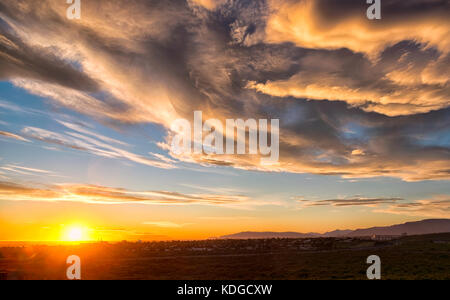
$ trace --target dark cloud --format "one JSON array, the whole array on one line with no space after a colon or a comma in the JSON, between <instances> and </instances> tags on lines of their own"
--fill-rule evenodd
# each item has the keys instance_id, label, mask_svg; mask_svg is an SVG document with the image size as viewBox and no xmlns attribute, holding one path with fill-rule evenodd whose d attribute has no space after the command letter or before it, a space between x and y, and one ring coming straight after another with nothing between
<instances>
[{"instance_id":1,"label":"dark cloud","mask_svg":"<svg viewBox=\"0 0 450 300\"><path fill-rule=\"evenodd\" d=\"M11 28L0 19L0 79L17 78L23 78L43 81L68 87L75 89L93 92L98 90L98 84L86 74L77 68L77 62L73 61L64 60L54 54L53 50L43 46L39 47L31 47L25 43L12 32Z\"/></svg>"}]
</instances>

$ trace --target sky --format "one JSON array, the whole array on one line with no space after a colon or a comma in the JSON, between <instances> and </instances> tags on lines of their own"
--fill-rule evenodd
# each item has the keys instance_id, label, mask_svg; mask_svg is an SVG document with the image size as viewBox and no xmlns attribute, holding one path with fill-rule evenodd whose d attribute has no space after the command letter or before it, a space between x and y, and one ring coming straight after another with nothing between
<instances>
[{"instance_id":1,"label":"sky","mask_svg":"<svg viewBox=\"0 0 450 300\"><path fill-rule=\"evenodd\" d=\"M69 241L71 233L82 231L84 240L147 240L204 239L244 231L277 231L320 232L388 225L431 218L448 218L450 214L450 46L450 4L447 0L382 0L382 20L367 20L367 3L359 0L81 0L81 19L67 19L65 1L2 0L0 4L0 228L0 241ZM195 111L202 111L204 120L211 119L280 119L280 155L278 163L270 165L261 164L261 155L175 154L170 146L175 134L171 125L178 118L192 121Z\"/></svg>"}]
</instances>

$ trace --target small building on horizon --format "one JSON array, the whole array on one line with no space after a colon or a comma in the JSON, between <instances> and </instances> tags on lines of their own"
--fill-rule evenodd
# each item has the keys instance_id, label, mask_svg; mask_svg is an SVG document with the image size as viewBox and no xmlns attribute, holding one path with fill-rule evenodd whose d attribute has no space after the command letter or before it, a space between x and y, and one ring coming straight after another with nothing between
<instances>
[{"instance_id":1,"label":"small building on horizon","mask_svg":"<svg viewBox=\"0 0 450 300\"><path fill-rule=\"evenodd\" d=\"M401 237L402 236L394 235L373 235L372 238L372 240L377 241L390 241L395 240Z\"/></svg>"}]
</instances>

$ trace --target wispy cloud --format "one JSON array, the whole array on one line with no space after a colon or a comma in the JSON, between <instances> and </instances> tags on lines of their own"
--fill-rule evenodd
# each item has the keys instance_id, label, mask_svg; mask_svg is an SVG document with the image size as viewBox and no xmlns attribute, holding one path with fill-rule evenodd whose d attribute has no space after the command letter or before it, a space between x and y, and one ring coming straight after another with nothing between
<instances>
[{"instance_id":1,"label":"wispy cloud","mask_svg":"<svg viewBox=\"0 0 450 300\"><path fill-rule=\"evenodd\" d=\"M106 240L110 239L114 240L119 238L122 240L137 240L135 239L142 240L173 240L169 237L164 235L157 234L152 232L145 232L137 230L121 228L110 228L99 227L91 229L91 230L94 235L99 239L106 239Z\"/></svg>"},{"instance_id":2,"label":"wispy cloud","mask_svg":"<svg viewBox=\"0 0 450 300\"><path fill-rule=\"evenodd\" d=\"M61 124L70 129L78 132L83 134L92 136L98 139L108 143L112 143L117 144L123 146L129 146L127 143L96 133L81 126L80 125L67 122L63 121L57 121Z\"/></svg>"},{"instance_id":3,"label":"wispy cloud","mask_svg":"<svg viewBox=\"0 0 450 300\"><path fill-rule=\"evenodd\" d=\"M450 195L438 195L428 199L405 203L392 205L387 208L383 209L376 210L376 212L402 215L413 216L429 217L434 218L448 218L450 215Z\"/></svg>"},{"instance_id":4,"label":"wispy cloud","mask_svg":"<svg viewBox=\"0 0 450 300\"><path fill-rule=\"evenodd\" d=\"M2 131L0 131L0 136L4 136L5 137L14 139L25 142L30 142L30 141L19 135L13 133Z\"/></svg>"},{"instance_id":5,"label":"wispy cloud","mask_svg":"<svg viewBox=\"0 0 450 300\"><path fill-rule=\"evenodd\" d=\"M405 200L401 198L370 198L357 196L357 197L348 198L340 199L318 200L310 200L298 199L297 201L304 207L330 206L340 207L363 206L376 207L380 205L397 203Z\"/></svg>"},{"instance_id":6,"label":"wispy cloud","mask_svg":"<svg viewBox=\"0 0 450 300\"><path fill-rule=\"evenodd\" d=\"M181 186L197 190L205 191L210 192L219 192L222 194L238 194L243 192L239 190L234 188L224 187L217 186L211 187L198 185L186 184L180 184Z\"/></svg>"},{"instance_id":7,"label":"wispy cloud","mask_svg":"<svg viewBox=\"0 0 450 300\"><path fill-rule=\"evenodd\" d=\"M7 167L14 169L18 169L27 171L35 173L46 174L52 174L53 172L45 170L33 168L26 167L15 165L7 165Z\"/></svg>"},{"instance_id":8,"label":"wispy cloud","mask_svg":"<svg viewBox=\"0 0 450 300\"><path fill-rule=\"evenodd\" d=\"M237 205L244 205L250 200L247 196L237 195L233 196L229 195L211 194L184 194L175 192L163 191L146 191L142 192L134 191L118 188L112 188L100 186L88 185L67 184L48 186L36 186L38 187L20 185L8 182L0 182L0 199L10 201L43 201L58 202L62 201L101 204L139 204L172 205L212 205L216 206Z\"/></svg>"},{"instance_id":9,"label":"wispy cloud","mask_svg":"<svg viewBox=\"0 0 450 300\"><path fill-rule=\"evenodd\" d=\"M36 112L37 111L28 108L24 108L10 102L6 101L0 99L0 107L1 109L6 110L17 113L21 113L32 114Z\"/></svg>"},{"instance_id":10,"label":"wispy cloud","mask_svg":"<svg viewBox=\"0 0 450 300\"><path fill-rule=\"evenodd\" d=\"M92 154L113 159L123 159L137 163L158 168L169 169L177 168L174 165L163 161L154 160L131 152L112 145L106 142L114 143L122 145L127 145L124 143L90 131L74 124L63 122L61 123L70 129L74 129L77 131L67 131L64 133L60 133L34 127L27 127L22 130L22 133L29 138L50 144L52 144L80 151L88 152ZM80 134L81 130L85 134Z\"/></svg>"},{"instance_id":11,"label":"wispy cloud","mask_svg":"<svg viewBox=\"0 0 450 300\"><path fill-rule=\"evenodd\" d=\"M357 196L348 198L321 200L308 200L303 197L293 197L302 208L321 207L327 207L327 206L344 208L355 207L368 207L374 209L371 211L378 213L396 214L406 216L415 216L437 218L447 218L450 214L450 195L438 195L427 199L414 201L410 201L402 198L392 197L380 197L374 198Z\"/></svg>"},{"instance_id":12,"label":"wispy cloud","mask_svg":"<svg viewBox=\"0 0 450 300\"><path fill-rule=\"evenodd\" d=\"M188 223L180 224L172 222L166 221L146 221L148 222L143 222L143 225L156 226L156 227L165 228L182 228L192 224L193 223Z\"/></svg>"},{"instance_id":13,"label":"wispy cloud","mask_svg":"<svg viewBox=\"0 0 450 300\"><path fill-rule=\"evenodd\" d=\"M224 217L218 216L214 216L216 217L203 217L199 218L202 220L217 221L245 221L254 220L255 218L256 217L238 216Z\"/></svg>"},{"instance_id":14,"label":"wispy cloud","mask_svg":"<svg viewBox=\"0 0 450 300\"><path fill-rule=\"evenodd\" d=\"M60 176L56 173L52 171L34 168L26 167L18 165L11 164L8 164L0 166L0 170L6 171L6 172L14 174L17 174L29 176L44 176L42 175L49 176L58 177Z\"/></svg>"}]
</instances>

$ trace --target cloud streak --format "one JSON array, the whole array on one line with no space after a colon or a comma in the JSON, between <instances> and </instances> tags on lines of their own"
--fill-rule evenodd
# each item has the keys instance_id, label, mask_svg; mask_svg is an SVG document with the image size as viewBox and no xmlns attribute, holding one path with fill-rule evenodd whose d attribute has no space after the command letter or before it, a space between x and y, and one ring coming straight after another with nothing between
<instances>
[{"instance_id":1,"label":"cloud streak","mask_svg":"<svg viewBox=\"0 0 450 300\"><path fill-rule=\"evenodd\" d=\"M303 208L326 207L350 208L353 207L368 207L373 209L373 212L406 216L413 216L435 218L448 218L450 211L450 195L436 195L428 199L412 201L396 197L382 197L374 198L357 196L348 198L321 200L308 200L301 197L295 197L294 199Z\"/></svg>"},{"instance_id":2,"label":"cloud streak","mask_svg":"<svg viewBox=\"0 0 450 300\"><path fill-rule=\"evenodd\" d=\"M44 129L33 127L27 127L22 130L22 133L29 138L46 143L64 147L79 151L87 152L91 154L112 159L121 159L130 161L135 163L163 169L172 169L177 167L171 161L163 160L157 156L159 160L155 160L136 154L113 145L110 143L128 146L124 143L105 136L94 133L75 124L65 122L61 122L61 124L74 131L66 131L64 134L50 131Z\"/></svg>"},{"instance_id":3,"label":"cloud streak","mask_svg":"<svg viewBox=\"0 0 450 300\"><path fill-rule=\"evenodd\" d=\"M191 223L181 224L176 223L167 221L146 221L148 222L143 222L143 225L147 225L152 226L163 228L182 228L186 226L191 225Z\"/></svg>"},{"instance_id":4,"label":"cloud streak","mask_svg":"<svg viewBox=\"0 0 450 300\"><path fill-rule=\"evenodd\" d=\"M25 167L17 165L9 164L5 164L7 165L0 166L0 170L2 170L8 172L8 173L31 176L47 176L60 177L54 172L35 168Z\"/></svg>"},{"instance_id":5,"label":"cloud streak","mask_svg":"<svg viewBox=\"0 0 450 300\"><path fill-rule=\"evenodd\" d=\"M21 136L18 135L13 133L2 131L0 131L0 136L4 136L5 137L14 139L25 142L29 142L30 141L26 139Z\"/></svg>"},{"instance_id":6,"label":"cloud streak","mask_svg":"<svg viewBox=\"0 0 450 300\"><path fill-rule=\"evenodd\" d=\"M383 213L412 216L416 216L438 218L448 218L450 211L450 195L438 195L429 199L421 200L413 202L408 203L398 204L392 205L385 209L376 210L376 212Z\"/></svg>"},{"instance_id":7,"label":"cloud streak","mask_svg":"<svg viewBox=\"0 0 450 300\"><path fill-rule=\"evenodd\" d=\"M8 201L23 201L78 202L96 204L141 204L164 205L212 205L216 206L245 204L249 198L245 196L235 195L203 194L184 194L175 192L161 191L149 191L139 192L118 188L113 188L93 185L67 184L39 187L41 186L34 187L6 182L0 182L0 199Z\"/></svg>"},{"instance_id":8,"label":"cloud streak","mask_svg":"<svg viewBox=\"0 0 450 300\"><path fill-rule=\"evenodd\" d=\"M385 204L391 204L399 202L405 200L401 198L374 198L356 197L353 198L338 199L320 200L316 201L304 200L298 200L302 207L310 207L327 206L344 207L361 206L365 206L374 207Z\"/></svg>"}]
</instances>

